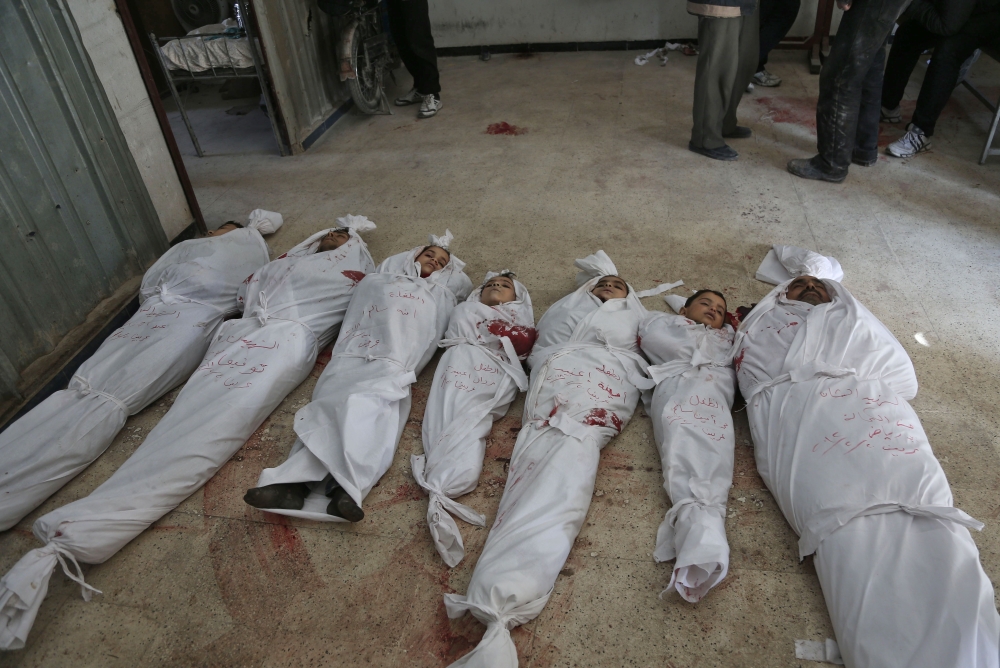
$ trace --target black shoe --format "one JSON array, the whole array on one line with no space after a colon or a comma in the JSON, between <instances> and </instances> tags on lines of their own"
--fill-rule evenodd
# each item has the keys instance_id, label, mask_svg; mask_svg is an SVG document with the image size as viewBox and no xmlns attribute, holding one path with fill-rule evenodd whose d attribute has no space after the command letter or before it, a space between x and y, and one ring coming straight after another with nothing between
<instances>
[{"instance_id":1,"label":"black shoe","mask_svg":"<svg viewBox=\"0 0 1000 668\"><path fill-rule=\"evenodd\" d=\"M329 494L331 500L327 508L327 514L342 518L351 522L360 522L364 517L364 511L359 507L345 490L339 486Z\"/></svg>"},{"instance_id":2,"label":"black shoe","mask_svg":"<svg viewBox=\"0 0 1000 668\"><path fill-rule=\"evenodd\" d=\"M878 155L877 152L871 155L866 155L856 152L852 154L852 164L867 167L871 166L877 163L878 159Z\"/></svg>"},{"instance_id":3,"label":"black shoe","mask_svg":"<svg viewBox=\"0 0 1000 668\"><path fill-rule=\"evenodd\" d=\"M788 162L787 169L791 174L807 179L839 183L845 181L848 169L833 171L821 168L820 164L819 155L811 159L794 159Z\"/></svg>"},{"instance_id":4,"label":"black shoe","mask_svg":"<svg viewBox=\"0 0 1000 668\"><path fill-rule=\"evenodd\" d=\"M721 135L725 138L731 138L742 139L751 137L753 133L751 129L747 127L737 125L733 131L729 133L724 133Z\"/></svg>"},{"instance_id":5,"label":"black shoe","mask_svg":"<svg viewBox=\"0 0 1000 668\"><path fill-rule=\"evenodd\" d=\"M738 159L738 153L727 145L718 148L708 149L695 146L689 142L688 150L713 159L728 161L732 161Z\"/></svg>"},{"instance_id":6,"label":"black shoe","mask_svg":"<svg viewBox=\"0 0 1000 668\"><path fill-rule=\"evenodd\" d=\"M289 510L302 510L305 499L310 493L309 487L304 483L279 483L248 490L244 497L246 503L256 508L267 509L271 508Z\"/></svg>"}]
</instances>

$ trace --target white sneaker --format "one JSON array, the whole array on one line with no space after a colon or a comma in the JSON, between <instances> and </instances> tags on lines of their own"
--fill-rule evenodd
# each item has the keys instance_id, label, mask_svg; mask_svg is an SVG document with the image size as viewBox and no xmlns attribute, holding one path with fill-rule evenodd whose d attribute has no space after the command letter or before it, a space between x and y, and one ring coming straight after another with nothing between
<instances>
[{"instance_id":1,"label":"white sneaker","mask_svg":"<svg viewBox=\"0 0 1000 668\"><path fill-rule=\"evenodd\" d=\"M753 75L753 80L755 84L764 87L776 87L780 85L782 81L780 77L764 69L758 72Z\"/></svg>"},{"instance_id":2,"label":"white sneaker","mask_svg":"<svg viewBox=\"0 0 1000 668\"><path fill-rule=\"evenodd\" d=\"M443 103L438 95L430 94L423 97L423 101L418 114L418 118L425 119L433 116L442 108Z\"/></svg>"},{"instance_id":3,"label":"white sneaker","mask_svg":"<svg viewBox=\"0 0 1000 668\"><path fill-rule=\"evenodd\" d=\"M880 113L880 121L887 123L897 123L901 122L901 110L900 105L893 109L889 109L882 105Z\"/></svg>"},{"instance_id":4,"label":"white sneaker","mask_svg":"<svg viewBox=\"0 0 1000 668\"><path fill-rule=\"evenodd\" d=\"M397 106L406 106L422 102L423 96L413 87L409 92L402 96L395 99L394 104Z\"/></svg>"},{"instance_id":5,"label":"white sneaker","mask_svg":"<svg viewBox=\"0 0 1000 668\"><path fill-rule=\"evenodd\" d=\"M752 82L748 84L746 91L746 93L752 93L754 90L754 85Z\"/></svg>"},{"instance_id":6,"label":"white sneaker","mask_svg":"<svg viewBox=\"0 0 1000 668\"><path fill-rule=\"evenodd\" d=\"M900 158L908 158L918 153L928 150L930 146L929 138L925 134L920 128L912 123L907 125L907 132L898 140L892 143L887 147L886 151L889 155Z\"/></svg>"}]
</instances>

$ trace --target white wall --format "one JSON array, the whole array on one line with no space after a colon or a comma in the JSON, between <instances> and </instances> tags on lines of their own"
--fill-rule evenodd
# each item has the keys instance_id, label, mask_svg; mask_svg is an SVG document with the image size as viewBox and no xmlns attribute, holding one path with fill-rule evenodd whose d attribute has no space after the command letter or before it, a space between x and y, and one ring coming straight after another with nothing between
<instances>
[{"instance_id":1,"label":"white wall","mask_svg":"<svg viewBox=\"0 0 1000 668\"><path fill-rule=\"evenodd\" d=\"M80 31L83 43L92 61L145 184L168 239L172 239L192 223L194 219L187 202L123 25L115 7L114 0L67 0Z\"/></svg>"},{"instance_id":2,"label":"white wall","mask_svg":"<svg viewBox=\"0 0 1000 668\"><path fill-rule=\"evenodd\" d=\"M429 0L433 30L436 46L444 47L534 43L587 42L694 38L697 34L697 19L686 13L686 0ZM812 35L816 9L816 0L803 0L799 17L789 34L795 36ZM839 21L839 10L835 10L834 30Z\"/></svg>"}]
</instances>

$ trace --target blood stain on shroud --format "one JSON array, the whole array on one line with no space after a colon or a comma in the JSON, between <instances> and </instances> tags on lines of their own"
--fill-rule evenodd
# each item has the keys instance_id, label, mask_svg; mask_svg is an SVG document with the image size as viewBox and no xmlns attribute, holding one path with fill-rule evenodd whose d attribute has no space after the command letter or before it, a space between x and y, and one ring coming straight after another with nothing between
<instances>
[{"instance_id":1,"label":"blood stain on shroud","mask_svg":"<svg viewBox=\"0 0 1000 668\"><path fill-rule=\"evenodd\" d=\"M502 320L493 320L488 323L487 328L490 333L498 337L506 337L510 340L513 347L518 356L522 356L530 353L537 337L537 331L533 328L517 325L512 325Z\"/></svg>"},{"instance_id":2,"label":"blood stain on shroud","mask_svg":"<svg viewBox=\"0 0 1000 668\"><path fill-rule=\"evenodd\" d=\"M363 272L355 270L346 270L341 272L344 276L350 280L356 285L365 278L366 274Z\"/></svg>"}]
</instances>

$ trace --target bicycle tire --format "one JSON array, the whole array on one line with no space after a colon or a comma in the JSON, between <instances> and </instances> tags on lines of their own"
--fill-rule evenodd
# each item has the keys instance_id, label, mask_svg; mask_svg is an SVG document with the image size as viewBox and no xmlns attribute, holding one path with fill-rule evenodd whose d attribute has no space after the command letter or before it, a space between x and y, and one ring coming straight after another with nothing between
<instances>
[{"instance_id":1,"label":"bicycle tire","mask_svg":"<svg viewBox=\"0 0 1000 668\"><path fill-rule=\"evenodd\" d=\"M367 21L362 19L354 30L351 47L351 57L355 78L348 80L348 86L351 97L355 105L361 112L371 115L378 113L381 109L382 81L381 63L369 63L363 45L366 39L374 35Z\"/></svg>"}]
</instances>

